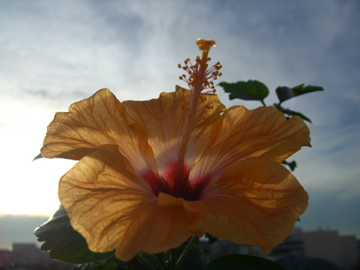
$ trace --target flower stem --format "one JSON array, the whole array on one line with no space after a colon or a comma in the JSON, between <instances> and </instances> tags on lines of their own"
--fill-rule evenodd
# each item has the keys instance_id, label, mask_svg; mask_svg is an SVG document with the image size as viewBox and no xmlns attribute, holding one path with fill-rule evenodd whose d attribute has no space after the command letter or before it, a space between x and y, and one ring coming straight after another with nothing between
<instances>
[{"instance_id":1,"label":"flower stem","mask_svg":"<svg viewBox=\"0 0 360 270\"><path fill-rule=\"evenodd\" d=\"M144 266L148 269L151 270L156 270L141 254L137 254L136 257L137 260Z\"/></svg>"},{"instance_id":2,"label":"flower stem","mask_svg":"<svg viewBox=\"0 0 360 270\"><path fill-rule=\"evenodd\" d=\"M176 263L175 269L179 269L180 266L184 260L190 250L195 242L196 242L198 238L196 236L192 236L188 243L183 252L180 256Z\"/></svg>"}]
</instances>

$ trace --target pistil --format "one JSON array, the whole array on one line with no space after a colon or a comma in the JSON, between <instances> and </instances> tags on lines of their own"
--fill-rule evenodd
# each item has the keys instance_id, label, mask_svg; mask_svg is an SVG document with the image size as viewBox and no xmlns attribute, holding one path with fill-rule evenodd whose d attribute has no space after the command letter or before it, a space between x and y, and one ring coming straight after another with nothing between
<instances>
[{"instance_id":1,"label":"pistil","mask_svg":"<svg viewBox=\"0 0 360 270\"><path fill-rule=\"evenodd\" d=\"M180 76L180 79L188 83L191 93L189 115L186 129L180 145L174 182L175 186L178 186L177 181L181 181L184 169L186 152L192 131L195 125L195 120L196 114L199 109L200 101L200 96L205 89L211 89L214 94L215 90L213 80L217 80L217 77L223 75L219 71L222 66L218 61L215 65L208 69L208 61L212 60L208 56L211 47L216 45L215 41L209 40L198 39L196 43L202 52L202 57L197 57L195 65L192 65L189 59L184 60L185 66L179 65L179 67L186 71L189 75L189 78L185 75Z\"/></svg>"}]
</instances>

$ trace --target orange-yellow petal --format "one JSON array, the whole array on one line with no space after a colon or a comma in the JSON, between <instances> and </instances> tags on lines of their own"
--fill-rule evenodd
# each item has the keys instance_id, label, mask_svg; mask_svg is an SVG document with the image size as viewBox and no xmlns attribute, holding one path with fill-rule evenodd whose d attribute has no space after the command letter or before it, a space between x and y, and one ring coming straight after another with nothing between
<instances>
[{"instance_id":1,"label":"orange-yellow petal","mask_svg":"<svg viewBox=\"0 0 360 270\"><path fill-rule=\"evenodd\" d=\"M260 246L268 253L288 236L294 224L302 213L306 210L308 203L308 195L296 179L289 171L279 164L271 160L256 160L246 161L230 169L215 183L203 192L202 197L199 201L191 202L185 202L185 209L189 209L193 212L201 212L203 216L194 222L190 227L196 231L205 231L216 237L241 244L246 244Z\"/></svg>"},{"instance_id":2,"label":"orange-yellow petal","mask_svg":"<svg viewBox=\"0 0 360 270\"><path fill-rule=\"evenodd\" d=\"M191 219L185 212L182 207L177 206L165 207L158 206L156 198L151 191L148 185L134 174L130 165L115 149L109 146L92 153L82 159L66 174L61 179L59 189L59 197L69 216L72 225L86 240L90 250L101 253L116 249L116 257L123 261L127 261L133 258L138 252L158 253L178 246L195 233L188 227Z\"/></svg>"},{"instance_id":3,"label":"orange-yellow petal","mask_svg":"<svg viewBox=\"0 0 360 270\"><path fill-rule=\"evenodd\" d=\"M250 159L259 158L272 160L280 163L288 157L299 150L303 146L310 146L309 129L301 118L297 117L293 117L287 120L282 113L273 107L261 107L254 110L249 110L242 106L236 106L228 109L223 113L216 123L212 123L210 134L207 141L202 141L202 150L198 155L198 161L193 163L199 163L193 169L192 176L202 175L211 172L215 174L241 161ZM198 140L191 140L189 148L198 143Z\"/></svg>"},{"instance_id":4,"label":"orange-yellow petal","mask_svg":"<svg viewBox=\"0 0 360 270\"><path fill-rule=\"evenodd\" d=\"M201 107L197 110L196 115L189 116L189 107L191 95L191 91L179 87L178 86L176 92L166 93L162 93L158 99L154 99L147 101L125 101L123 103L126 108L127 117L133 121L139 123L145 129L148 136L148 142L152 149L160 172L171 161L176 161L178 157L179 149L183 139L186 128L188 123L189 117L195 117L195 123L192 132L192 138L199 138L199 143L208 135L204 130L210 128L210 123L219 117L225 106L221 103L216 95L207 94L199 96ZM196 155L197 147L197 143L188 149L187 155L192 157Z\"/></svg>"},{"instance_id":5,"label":"orange-yellow petal","mask_svg":"<svg viewBox=\"0 0 360 270\"><path fill-rule=\"evenodd\" d=\"M68 113L57 113L54 119L48 127L47 132L41 152L43 156L48 158L57 157L73 159L79 159L92 152L103 145L116 145L121 153L135 165L140 172L142 168L154 168L154 162L152 156L151 150L148 145L146 135L143 130L138 124L128 120L125 114L125 108L108 89L101 89L89 98L78 102L71 105Z\"/></svg>"}]
</instances>

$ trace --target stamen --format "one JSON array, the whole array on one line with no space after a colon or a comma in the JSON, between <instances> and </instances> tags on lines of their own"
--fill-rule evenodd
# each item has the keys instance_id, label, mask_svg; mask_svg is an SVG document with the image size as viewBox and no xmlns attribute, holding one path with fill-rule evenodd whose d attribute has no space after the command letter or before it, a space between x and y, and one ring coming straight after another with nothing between
<instances>
[{"instance_id":1,"label":"stamen","mask_svg":"<svg viewBox=\"0 0 360 270\"><path fill-rule=\"evenodd\" d=\"M177 66L182 69L188 73L188 77L184 74L179 77L179 78L187 83L189 87L189 89L194 91L193 95L199 96L202 91L206 89L210 89L211 90L205 93L215 93L215 85L213 81L222 75L222 73L218 71L222 68L222 66L219 61L214 65L208 68L208 62L212 59L207 56L211 47L215 47L216 43L212 40L208 40L198 39L196 43L201 51L202 49L202 59L198 55L195 60L196 64L192 64L189 58L184 61L184 66L180 64Z\"/></svg>"},{"instance_id":2,"label":"stamen","mask_svg":"<svg viewBox=\"0 0 360 270\"><path fill-rule=\"evenodd\" d=\"M219 62L209 68L207 63L212 59L208 57L210 49L216 45L215 41L209 40L198 39L196 43L202 52L202 57L197 56L194 64L188 59L184 60L184 65L180 64L177 66L184 70L188 75L183 74L179 78L187 83L191 92L191 97L189 106L187 126L179 148L178 158L175 170L175 186L179 185L176 181L180 181L183 170L184 172L185 162L185 156L192 131L196 125L195 121L195 117L199 109L206 109L205 108L200 108L201 100L201 95L204 90L209 89L206 93L215 93L215 85L213 81L223 74L219 71L222 66Z\"/></svg>"}]
</instances>

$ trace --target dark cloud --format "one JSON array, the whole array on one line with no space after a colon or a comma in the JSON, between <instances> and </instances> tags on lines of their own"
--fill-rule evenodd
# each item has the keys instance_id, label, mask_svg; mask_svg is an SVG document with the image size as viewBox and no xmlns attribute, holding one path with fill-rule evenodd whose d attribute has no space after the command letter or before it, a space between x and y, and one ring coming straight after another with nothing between
<instances>
[{"instance_id":1,"label":"dark cloud","mask_svg":"<svg viewBox=\"0 0 360 270\"><path fill-rule=\"evenodd\" d=\"M24 94L23 98L28 100L29 96L36 97L38 97L44 100L44 101L49 100L57 100L61 99L67 101L72 99L73 100L79 100L84 99L88 97L88 93L81 91L74 90L70 92L70 91L64 92L66 91L60 92L55 92L50 90L44 89L41 89L37 90L23 90L23 94Z\"/></svg>"}]
</instances>

